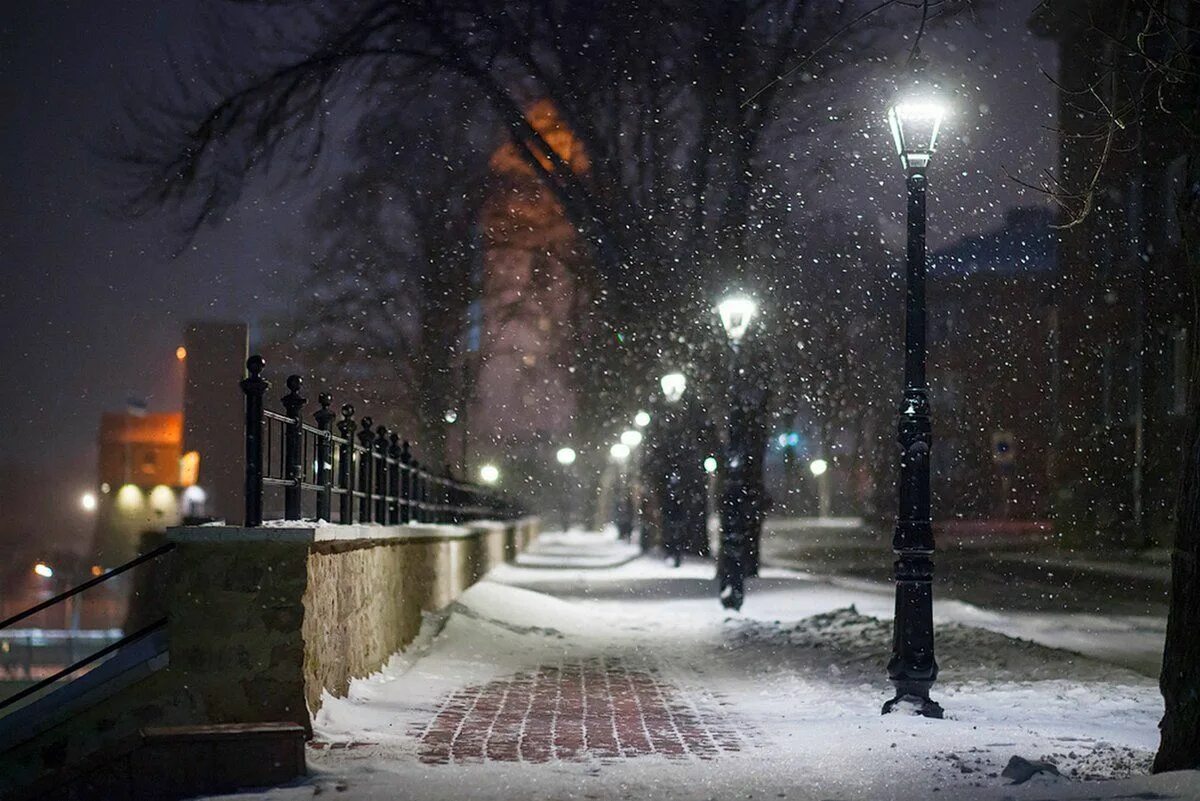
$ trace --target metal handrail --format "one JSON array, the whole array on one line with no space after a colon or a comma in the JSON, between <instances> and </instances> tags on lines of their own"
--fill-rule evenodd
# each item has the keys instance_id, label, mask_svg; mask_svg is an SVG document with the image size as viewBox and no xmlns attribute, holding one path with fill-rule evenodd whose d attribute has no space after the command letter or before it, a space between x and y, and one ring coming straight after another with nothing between
<instances>
[{"instance_id":1,"label":"metal handrail","mask_svg":"<svg viewBox=\"0 0 1200 801\"><path fill-rule=\"evenodd\" d=\"M154 549L100 575L27 609L0 622L0 629L6 628L58 603L106 581L139 565L170 551L175 547L175 543L168 543Z\"/></svg>"},{"instance_id":2,"label":"metal handrail","mask_svg":"<svg viewBox=\"0 0 1200 801\"><path fill-rule=\"evenodd\" d=\"M164 617L115 642L108 645L30 686L23 689L12 695L0 700L0 710L53 684L63 678L113 652L166 626L168 619Z\"/></svg>"}]
</instances>

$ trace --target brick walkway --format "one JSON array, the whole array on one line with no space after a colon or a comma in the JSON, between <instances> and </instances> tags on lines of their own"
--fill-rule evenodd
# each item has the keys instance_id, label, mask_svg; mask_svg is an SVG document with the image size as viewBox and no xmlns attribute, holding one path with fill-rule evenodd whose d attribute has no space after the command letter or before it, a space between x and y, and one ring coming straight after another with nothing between
<instances>
[{"instance_id":1,"label":"brick walkway","mask_svg":"<svg viewBox=\"0 0 1200 801\"><path fill-rule=\"evenodd\" d=\"M633 667L617 657L571 659L479 685L469 686L450 694L426 726L418 730L420 760L434 764L462 761L544 762L626 758L653 754L676 759L712 759L723 753L739 751L748 744L747 735L703 696L695 698L662 678L654 667Z\"/></svg>"}]
</instances>

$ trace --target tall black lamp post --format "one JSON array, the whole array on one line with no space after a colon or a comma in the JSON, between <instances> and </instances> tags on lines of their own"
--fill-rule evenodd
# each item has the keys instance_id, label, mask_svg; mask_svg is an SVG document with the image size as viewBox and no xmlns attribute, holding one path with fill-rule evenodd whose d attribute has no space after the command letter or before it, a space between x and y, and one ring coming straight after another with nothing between
<instances>
[{"instance_id":1,"label":"tall black lamp post","mask_svg":"<svg viewBox=\"0 0 1200 801\"><path fill-rule=\"evenodd\" d=\"M731 346L729 393L729 436L722 504L721 545L718 564L719 596L724 608L740 609L744 599L744 587L747 558L747 539L753 512L748 499L747 474L749 455L748 415L744 369L741 359L741 343L748 331L757 309L753 300L743 296L725 298L718 306L718 312Z\"/></svg>"},{"instance_id":2,"label":"tall black lamp post","mask_svg":"<svg viewBox=\"0 0 1200 801\"><path fill-rule=\"evenodd\" d=\"M885 714L902 707L927 717L941 718L944 710L928 696L938 673L934 652L932 592L934 542L931 523L930 476L931 419L926 376L926 171L946 109L938 100L927 97L901 99L888 110L888 118L906 176L908 201L904 389L899 411L898 438L900 447L899 506L893 541L896 596L892 655L887 670L897 695L882 707Z\"/></svg>"}]
</instances>

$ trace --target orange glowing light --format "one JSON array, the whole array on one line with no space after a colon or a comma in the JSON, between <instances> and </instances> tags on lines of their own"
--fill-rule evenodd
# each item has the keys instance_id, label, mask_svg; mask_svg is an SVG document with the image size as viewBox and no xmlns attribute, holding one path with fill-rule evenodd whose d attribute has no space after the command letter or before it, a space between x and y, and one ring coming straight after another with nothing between
<instances>
[{"instance_id":1,"label":"orange glowing light","mask_svg":"<svg viewBox=\"0 0 1200 801\"><path fill-rule=\"evenodd\" d=\"M180 466L179 485L185 487L195 485L198 481L200 465L200 452L192 450L183 454L180 459Z\"/></svg>"},{"instance_id":2,"label":"orange glowing light","mask_svg":"<svg viewBox=\"0 0 1200 801\"><path fill-rule=\"evenodd\" d=\"M181 362L185 360L187 356L187 352L186 347L180 346L176 349L175 353L177 360Z\"/></svg>"}]
</instances>

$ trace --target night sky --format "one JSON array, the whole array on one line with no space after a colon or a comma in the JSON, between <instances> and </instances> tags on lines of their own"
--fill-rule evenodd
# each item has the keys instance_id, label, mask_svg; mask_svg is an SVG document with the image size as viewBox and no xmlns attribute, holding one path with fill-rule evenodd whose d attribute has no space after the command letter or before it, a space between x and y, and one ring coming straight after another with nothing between
<instances>
[{"instance_id":1,"label":"night sky","mask_svg":"<svg viewBox=\"0 0 1200 801\"><path fill-rule=\"evenodd\" d=\"M305 184L262 182L221 227L204 231L180 257L171 257L179 242L165 218L127 222L107 214L109 169L95 153L106 127L120 120L120 98L167 66L168 52L186 50L199 23L198 3L187 0L58 0L7 5L0 26L0 93L6 113L0 133L0 320L0 373L4 386L0 426L0 470L32 461L56 475L63 501L71 505L94 480L95 439L101 411L122 409L130 396L146 398L152 411L180 406L181 370L173 355L187 321L198 318L254 321L285 313L309 248L301 233L306 200L323 179L320 172ZM969 61L977 81L974 131L965 145L972 159L934 201L944 209L962 211L941 234L969 233L998 224L1007 205L1036 202L1005 181L1001 168L1052 166L1054 138L1038 130L1054 107L1052 87L1039 70L1053 71L1053 47L1028 35L1024 25L1034 0L1023 0L986 16L984 32L965 21L927 45L928 54Z\"/></svg>"}]
</instances>

